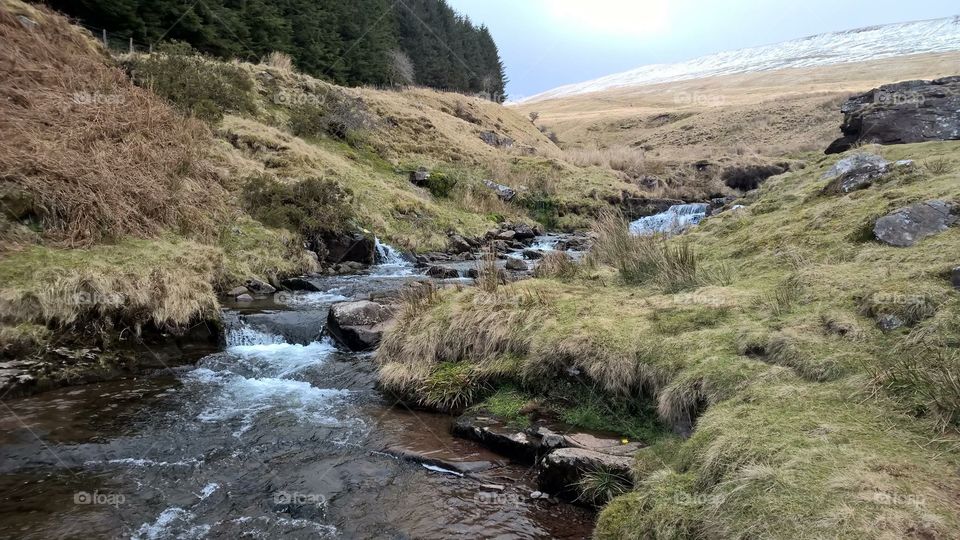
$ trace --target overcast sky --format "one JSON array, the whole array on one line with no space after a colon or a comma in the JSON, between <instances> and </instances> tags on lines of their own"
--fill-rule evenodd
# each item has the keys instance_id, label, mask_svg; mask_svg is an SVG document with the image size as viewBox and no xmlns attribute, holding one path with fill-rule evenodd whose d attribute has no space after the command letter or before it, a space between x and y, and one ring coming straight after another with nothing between
<instances>
[{"instance_id":1,"label":"overcast sky","mask_svg":"<svg viewBox=\"0 0 960 540\"><path fill-rule=\"evenodd\" d=\"M773 43L820 33L880 24L960 15L960 4L955 0L639 0L447 0L454 9L469 16L473 22L487 24L496 40L507 69L509 98L516 100L565 84L584 81L647 64L676 62L716 52Z\"/></svg>"}]
</instances>

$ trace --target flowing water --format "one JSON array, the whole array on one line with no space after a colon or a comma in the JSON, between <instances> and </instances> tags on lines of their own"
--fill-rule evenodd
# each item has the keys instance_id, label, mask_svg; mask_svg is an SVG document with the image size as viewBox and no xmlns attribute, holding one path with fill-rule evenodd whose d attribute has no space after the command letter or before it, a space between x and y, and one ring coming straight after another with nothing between
<instances>
[{"instance_id":1,"label":"flowing water","mask_svg":"<svg viewBox=\"0 0 960 540\"><path fill-rule=\"evenodd\" d=\"M371 355L340 352L321 332L330 303L390 290L409 280L425 279L382 245L381 262L369 275L314 279L325 292L281 295L226 309L227 343L222 351L203 358L196 366L163 371L153 376L66 388L5 402L0 435L0 536L22 538L130 537L135 538L401 538L498 537L503 538L588 537L594 516L579 507L528 498L536 483L527 467L506 464L472 479L396 459L382 450L398 446L444 459L470 461L503 459L469 442L449 436L451 417L407 410L384 397L375 389L375 370Z\"/></svg>"},{"instance_id":2,"label":"flowing water","mask_svg":"<svg viewBox=\"0 0 960 540\"><path fill-rule=\"evenodd\" d=\"M660 233L669 234L675 234L699 224L707 215L709 205L704 203L693 203L671 206L665 212L641 218L630 223L630 232L636 235L648 235Z\"/></svg>"}]
</instances>

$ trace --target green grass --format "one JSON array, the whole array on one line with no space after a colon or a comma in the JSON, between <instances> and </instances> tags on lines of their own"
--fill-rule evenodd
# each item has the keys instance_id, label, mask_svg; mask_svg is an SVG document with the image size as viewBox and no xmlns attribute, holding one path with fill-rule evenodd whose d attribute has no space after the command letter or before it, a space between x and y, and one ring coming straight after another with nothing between
<instances>
[{"instance_id":1,"label":"green grass","mask_svg":"<svg viewBox=\"0 0 960 540\"><path fill-rule=\"evenodd\" d=\"M491 414L513 426L522 428L530 425L530 417L520 411L532 401L538 399L533 395L525 392L513 386L503 386L474 407L475 410L482 411Z\"/></svg>"},{"instance_id":2,"label":"green grass","mask_svg":"<svg viewBox=\"0 0 960 540\"><path fill-rule=\"evenodd\" d=\"M839 158L810 155L807 167L770 180L744 201L746 209L714 216L681 239L697 252L697 268L730 268L723 280L709 279L680 289L653 278L629 283L601 265L568 280L538 279L498 288L495 297L473 290L443 292L438 307L403 321L387 337L378 359L391 381L402 384L401 372L415 381L423 366L463 357L480 366L506 351L520 358L501 377L538 388L560 386L572 369L589 381L600 403L574 397L564 413L573 423L626 433L626 428L608 423L625 417L615 405L628 396L646 396L660 423L693 430L689 440L667 439L670 451L640 451L636 491L611 501L597 525L598 537L860 537L949 536L960 524L953 486L959 483L960 445L955 357L960 338L960 300L946 277L960 254L960 228L953 228L907 249L883 245L856 232L877 217L914 202L937 198L957 200L956 177L938 167L893 176L866 190L845 196L823 195L821 174ZM960 142L905 145L876 149L888 159L957 160ZM884 312L901 316L908 326L886 334L878 327L876 317ZM519 306L523 298L537 298L531 314Z\"/></svg>"}]
</instances>

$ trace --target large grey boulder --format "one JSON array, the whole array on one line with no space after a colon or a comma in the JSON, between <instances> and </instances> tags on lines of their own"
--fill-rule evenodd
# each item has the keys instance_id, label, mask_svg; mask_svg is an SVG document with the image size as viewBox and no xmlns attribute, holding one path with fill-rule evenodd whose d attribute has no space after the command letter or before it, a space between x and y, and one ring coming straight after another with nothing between
<instances>
[{"instance_id":1,"label":"large grey boulder","mask_svg":"<svg viewBox=\"0 0 960 540\"><path fill-rule=\"evenodd\" d=\"M312 241L311 249L319 254L321 259L327 264L334 265L339 263L354 262L366 265L371 265L375 263L376 255L376 249L375 240L371 237L358 232L353 233L339 232L328 232Z\"/></svg>"},{"instance_id":2,"label":"large grey boulder","mask_svg":"<svg viewBox=\"0 0 960 540\"><path fill-rule=\"evenodd\" d=\"M874 227L874 233L877 239L889 245L900 247L910 247L926 237L940 233L957 222L956 207L942 200L931 200L901 208L877 220Z\"/></svg>"},{"instance_id":3,"label":"large grey boulder","mask_svg":"<svg viewBox=\"0 0 960 540\"><path fill-rule=\"evenodd\" d=\"M261 295L266 295L275 293L277 288L256 278L251 278L246 281L245 286L248 291L254 294Z\"/></svg>"},{"instance_id":4,"label":"large grey boulder","mask_svg":"<svg viewBox=\"0 0 960 540\"><path fill-rule=\"evenodd\" d=\"M506 269L513 271L528 271L529 269L527 263L522 260L518 259L511 258L506 260Z\"/></svg>"},{"instance_id":5,"label":"large grey boulder","mask_svg":"<svg viewBox=\"0 0 960 540\"><path fill-rule=\"evenodd\" d=\"M393 315L393 308L373 301L350 301L337 303L332 305L328 314L326 329L333 339L339 344L353 351L364 351L376 348Z\"/></svg>"},{"instance_id":6,"label":"large grey boulder","mask_svg":"<svg viewBox=\"0 0 960 540\"><path fill-rule=\"evenodd\" d=\"M483 182L485 186L497 192L498 197L506 202L510 202L516 197L517 193L515 190L507 186L488 180L484 180Z\"/></svg>"},{"instance_id":7,"label":"large grey boulder","mask_svg":"<svg viewBox=\"0 0 960 540\"><path fill-rule=\"evenodd\" d=\"M863 189L872 185L873 181L887 173L891 166L890 162L878 155L865 153L859 153L841 159L829 170L822 177L834 179L823 190L827 193L849 193L856 190Z\"/></svg>"},{"instance_id":8,"label":"large grey boulder","mask_svg":"<svg viewBox=\"0 0 960 540\"><path fill-rule=\"evenodd\" d=\"M901 144L940 140L960 140L960 75L929 81L917 80L882 86L850 99L841 106L844 119L841 129L844 136L832 143L826 150L827 154L844 152L858 143Z\"/></svg>"}]
</instances>

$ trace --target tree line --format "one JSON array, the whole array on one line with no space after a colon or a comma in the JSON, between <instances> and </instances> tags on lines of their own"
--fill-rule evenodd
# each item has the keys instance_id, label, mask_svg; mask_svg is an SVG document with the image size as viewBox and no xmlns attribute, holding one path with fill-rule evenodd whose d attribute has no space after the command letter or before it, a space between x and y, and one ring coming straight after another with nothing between
<instances>
[{"instance_id":1,"label":"tree line","mask_svg":"<svg viewBox=\"0 0 960 540\"><path fill-rule=\"evenodd\" d=\"M504 100L506 79L498 49L487 27L474 25L467 17L459 15L443 0L206 0L196 3L183 0L46 0L46 4L89 25L128 35L141 42L182 41L203 53L218 57L257 61L274 51L289 54L300 71L342 85L397 85L414 84L467 93L481 93L496 101Z\"/></svg>"}]
</instances>

